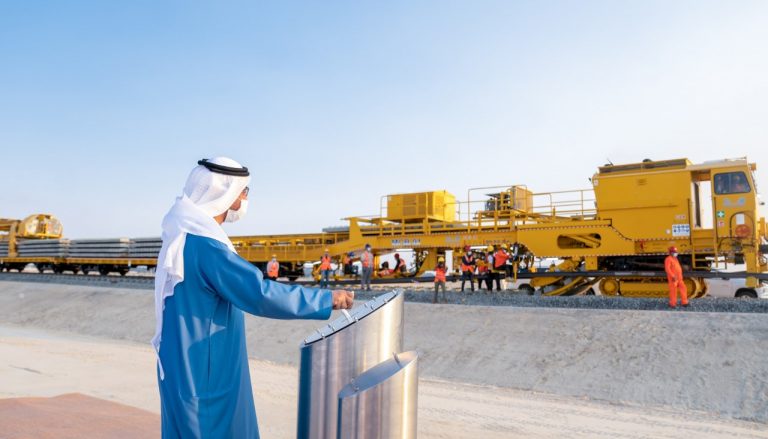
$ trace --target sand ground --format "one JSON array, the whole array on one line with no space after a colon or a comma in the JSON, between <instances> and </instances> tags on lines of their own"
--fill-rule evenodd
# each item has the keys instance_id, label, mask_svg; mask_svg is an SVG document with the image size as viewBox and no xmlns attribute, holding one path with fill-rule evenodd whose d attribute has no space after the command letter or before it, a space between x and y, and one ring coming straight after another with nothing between
<instances>
[{"instance_id":1,"label":"sand ground","mask_svg":"<svg viewBox=\"0 0 768 439\"><path fill-rule=\"evenodd\" d=\"M419 421L420 437L589 437L768 437L768 336L768 321L763 314L587 310L446 305L405 303L405 350L417 350L420 356ZM156 412L158 406L153 354L148 346L154 327L152 291L70 285L36 284L2 281L0 285L0 397L49 396L77 392ZM247 316L246 335L258 412L264 437L293 437L296 412L298 350L301 339L325 323L314 321L279 321Z\"/></svg>"},{"instance_id":2,"label":"sand ground","mask_svg":"<svg viewBox=\"0 0 768 439\"><path fill-rule=\"evenodd\" d=\"M579 398L421 378L419 388L419 438L643 438L647 437L668 438L690 437L703 438L768 438L766 424L723 419L711 413L668 410L601 403ZM97 338L62 332L5 325L0 327L0 397L47 396L76 392L121 403L158 413L159 405L154 367L154 354L146 344ZM289 438L295 436L298 372L296 367L251 359L250 365L262 436L266 438Z\"/></svg>"}]
</instances>

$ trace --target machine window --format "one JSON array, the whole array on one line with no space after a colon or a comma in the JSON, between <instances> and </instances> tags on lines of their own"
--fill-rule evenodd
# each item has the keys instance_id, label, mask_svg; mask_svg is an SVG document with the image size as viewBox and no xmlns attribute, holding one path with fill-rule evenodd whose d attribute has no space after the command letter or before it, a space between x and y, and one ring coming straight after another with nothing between
<instances>
[{"instance_id":1,"label":"machine window","mask_svg":"<svg viewBox=\"0 0 768 439\"><path fill-rule=\"evenodd\" d=\"M715 187L715 193L719 195L727 194L750 193L750 186L744 173L742 172L732 172L728 173L717 174L714 179Z\"/></svg>"}]
</instances>

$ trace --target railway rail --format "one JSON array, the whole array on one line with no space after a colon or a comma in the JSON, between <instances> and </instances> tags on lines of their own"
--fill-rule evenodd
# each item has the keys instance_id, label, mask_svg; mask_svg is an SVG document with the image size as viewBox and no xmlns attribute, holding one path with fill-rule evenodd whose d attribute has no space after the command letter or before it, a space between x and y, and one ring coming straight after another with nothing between
<instances>
[{"instance_id":1,"label":"railway rail","mask_svg":"<svg viewBox=\"0 0 768 439\"><path fill-rule=\"evenodd\" d=\"M121 276L117 275L81 275L61 273L0 272L0 280L21 280L52 279L71 280L75 279L90 283L103 283L112 284L120 282L120 279L124 279L123 283L146 284L154 285L154 276L148 275ZM649 271L616 271L612 272L598 271L580 271L578 272L529 272L516 274L518 279L530 279L555 276L564 277L601 277L608 276L620 278L624 277L635 278L653 278L666 277L665 272ZM749 273L740 271L738 272L684 272L684 277L717 278L728 279L745 278L751 275L762 280L768 280L768 273ZM372 280L372 285L378 285L432 283L435 279L431 276L423 276L419 277L381 278ZM361 281L353 279L343 279L335 280L331 279L328 284L341 286L348 285L358 285ZM319 283L314 280L283 280L284 283L304 285L314 285ZM457 274L447 275L446 280L450 282L461 281L461 276ZM475 276L475 280L484 280L484 276Z\"/></svg>"},{"instance_id":2,"label":"railway rail","mask_svg":"<svg viewBox=\"0 0 768 439\"><path fill-rule=\"evenodd\" d=\"M623 298L619 300L608 296L532 296L522 292L513 291L489 292L484 291L464 292L448 290L445 303L457 305L583 309L642 311L668 311L666 301L662 299L644 298ZM140 290L147 293L153 289L154 276L76 276L64 274L44 273L0 273L0 282L7 281L33 283L45 283ZM768 313L768 300L729 299L708 297L692 302L689 307L669 312L753 313ZM405 288L405 301L417 303L431 303L433 296L432 290L422 286L420 290ZM376 290L370 292L356 291L357 300L367 300L380 293L389 290L393 280L388 279L383 283L379 283ZM336 283L349 285L350 280ZM401 278L400 287L408 281ZM296 283L311 284L315 282L307 281ZM430 282L432 280L427 278L422 281Z\"/></svg>"}]
</instances>

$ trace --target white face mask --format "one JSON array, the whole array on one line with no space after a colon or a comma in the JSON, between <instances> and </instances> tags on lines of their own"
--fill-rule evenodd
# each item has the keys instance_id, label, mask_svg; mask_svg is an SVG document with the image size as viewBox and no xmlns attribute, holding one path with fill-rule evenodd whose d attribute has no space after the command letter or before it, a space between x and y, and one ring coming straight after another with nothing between
<instances>
[{"instance_id":1,"label":"white face mask","mask_svg":"<svg viewBox=\"0 0 768 439\"><path fill-rule=\"evenodd\" d=\"M243 218L247 214L248 200L243 199L245 200L241 200L241 204L239 210L233 210L229 209L225 218L225 222L235 222Z\"/></svg>"},{"instance_id":2,"label":"white face mask","mask_svg":"<svg viewBox=\"0 0 768 439\"><path fill-rule=\"evenodd\" d=\"M678 253L672 253L673 258L674 257L677 257L678 255Z\"/></svg>"}]
</instances>

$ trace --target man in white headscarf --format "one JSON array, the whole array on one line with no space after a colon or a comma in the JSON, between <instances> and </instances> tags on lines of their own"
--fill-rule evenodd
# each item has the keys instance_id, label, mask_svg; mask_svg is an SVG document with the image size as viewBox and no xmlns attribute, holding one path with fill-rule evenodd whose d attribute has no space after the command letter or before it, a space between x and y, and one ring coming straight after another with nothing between
<instances>
[{"instance_id":1,"label":"man in white headscarf","mask_svg":"<svg viewBox=\"0 0 768 439\"><path fill-rule=\"evenodd\" d=\"M249 373L245 340L243 311L256 315L280 319L329 319L332 309L351 308L353 296L351 292L289 286L265 279L259 269L239 256L221 226L222 222L234 222L247 212L248 184L250 180L248 169L231 159L219 157L200 161L190 174L183 192L163 220L162 247L158 260L155 282L156 332L152 342L158 354L158 378L161 402L162 438L259 438Z\"/></svg>"}]
</instances>

